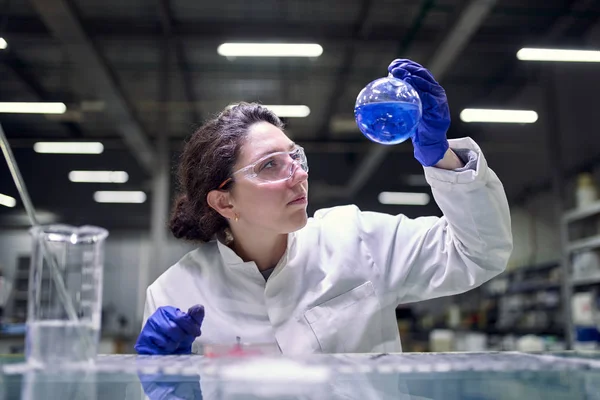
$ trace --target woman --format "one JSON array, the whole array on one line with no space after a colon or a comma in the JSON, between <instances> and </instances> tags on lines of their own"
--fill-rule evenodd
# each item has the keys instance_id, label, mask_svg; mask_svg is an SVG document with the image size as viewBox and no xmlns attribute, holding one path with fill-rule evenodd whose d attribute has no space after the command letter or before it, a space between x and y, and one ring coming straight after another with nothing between
<instances>
[{"instance_id":1,"label":"woman","mask_svg":"<svg viewBox=\"0 0 600 400\"><path fill-rule=\"evenodd\" d=\"M192 352L192 343L235 343L237 337L245 342L276 343L284 354L323 352L400 352L401 346L395 315L396 305L461 293L478 286L504 270L512 249L509 208L501 182L488 165L478 146L469 138L446 140L450 116L445 92L426 69L411 60L392 61L388 69L393 76L406 80L419 92L423 105L423 117L413 141L415 157L421 162L435 199L445 216L414 218L362 211L351 205L318 210L313 218L307 218L308 166L303 149L285 135L281 122L275 115L259 105L243 103L225 111L199 129L185 145L180 166L182 197L176 202L170 227L176 237L199 242L199 246L164 273L148 289L143 328L135 348L141 354L179 354Z\"/></svg>"}]
</instances>

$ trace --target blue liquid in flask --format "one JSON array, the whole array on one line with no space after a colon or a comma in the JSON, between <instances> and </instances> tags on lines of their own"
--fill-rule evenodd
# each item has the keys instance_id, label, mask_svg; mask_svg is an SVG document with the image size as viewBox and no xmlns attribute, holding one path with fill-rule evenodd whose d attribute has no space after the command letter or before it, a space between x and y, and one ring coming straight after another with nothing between
<instances>
[{"instance_id":1,"label":"blue liquid in flask","mask_svg":"<svg viewBox=\"0 0 600 400\"><path fill-rule=\"evenodd\" d=\"M419 105L410 103L400 102L381 102L377 103L370 103L361 105L355 108L355 117L359 128L363 134L371 140L380 144L391 145L403 142L411 137L414 133L419 122L421 110Z\"/></svg>"}]
</instances>

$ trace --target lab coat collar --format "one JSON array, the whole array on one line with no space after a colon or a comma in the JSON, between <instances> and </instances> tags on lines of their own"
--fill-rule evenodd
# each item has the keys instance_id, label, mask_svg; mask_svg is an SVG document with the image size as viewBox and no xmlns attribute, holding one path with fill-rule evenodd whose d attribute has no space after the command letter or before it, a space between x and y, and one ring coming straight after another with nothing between
<instances>
[{"instance_id":1,"label":"lab coat collar","mask_svg":"<svg viewBox=\"0 0 600 400\"><path fill-rule=\"evenodd\" d=\"M254 262L245 262L229 247L217 239L217 243L220 254L225 265L233 267L251 264L255 266ZM296 236L295 232L293 232L288 234L287 247L282 259L278 262L277 266L279 266L286 263L289 258L290 254L294 252L296 245L295 247Z\"/></svg>"}]
</instances>

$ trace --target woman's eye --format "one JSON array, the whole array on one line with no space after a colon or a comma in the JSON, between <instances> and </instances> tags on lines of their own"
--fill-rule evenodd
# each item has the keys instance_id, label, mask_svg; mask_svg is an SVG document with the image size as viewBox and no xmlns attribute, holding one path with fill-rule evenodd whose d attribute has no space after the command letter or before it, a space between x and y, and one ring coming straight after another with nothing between
<instances>
[{"instance_id":1,"label":"woman's eye","mask_svg":"<svg viewBox=\"0 0 600 400\"><path fill-rule=\"evenodd\" d=\"M263 163L260 168L261 172L264 169L273 168L275 166L275 162L274 160L270 160Z\"/></svg>"}]
</instances>

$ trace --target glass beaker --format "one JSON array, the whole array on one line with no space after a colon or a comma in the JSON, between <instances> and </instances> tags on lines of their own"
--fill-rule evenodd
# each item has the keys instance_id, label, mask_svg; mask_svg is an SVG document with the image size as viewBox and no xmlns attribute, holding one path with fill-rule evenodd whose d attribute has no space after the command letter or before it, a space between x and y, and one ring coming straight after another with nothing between
<instances>
[{"instance_id":1,"label":"glass beaker","mask_svg":"<svg viewBox=\"0 0 600 400\"><path fill-rule=\"evenodd\" d=\"M33 241L33 246L29 282L26 351L27 362L35 364L47 364L89 362L95 358L98 346L101 321L104 245L108 232L104 229L92 226L77 227L56 224L30 228Z\"/></svg>"},{"instance_id":2,"label":"glass beaker","mask_svg":"<svg viewBox=\"0 0 600 400\"><path fill-rule=\"evenodd\" d=\"M422 115L422 106L420 98L416 90L408 83L400 79L394 78L391 74L387 77L380 78L371 82L363 88L357 97L354 110L356 122L361 132L369 139L377 143L388 145L398 144L410 138L415 132Z\"/></svg>"}]
</instances>

